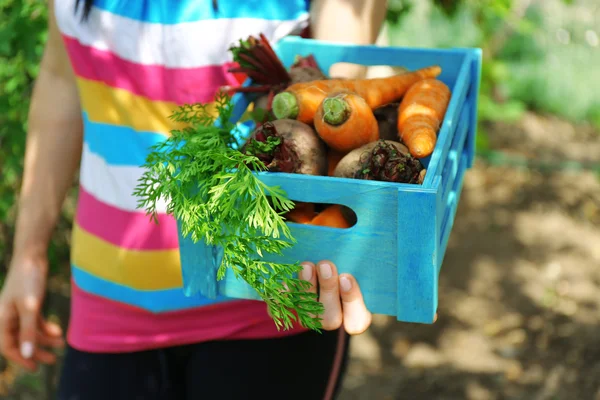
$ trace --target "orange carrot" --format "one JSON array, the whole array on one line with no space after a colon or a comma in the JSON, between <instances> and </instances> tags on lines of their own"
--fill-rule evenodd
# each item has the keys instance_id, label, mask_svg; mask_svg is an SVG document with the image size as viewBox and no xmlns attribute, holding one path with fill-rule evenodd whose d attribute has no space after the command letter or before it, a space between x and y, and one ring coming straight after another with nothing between
<instances>
[{"instance_id":1,"label":"orange carrot","mask_svg":"<svg viewBox=\"0 0 600 400\"><path fill-rule=\"evenodd\" d=\"M356 93L350 92L334 92L324 99L316 111L313 122L316 132L328 147L338 152L348 152L379 139L379 126L372 110L364 99Z\"/></svg>"},{"instance_id":2,"label":"orange carrot","mask_svg":"<svg viewBox=\"0 0 600 400\"><path fill-rule=\"evenodd\" d=\"M426 79L417 82L408 89L398 109L398 119L397 126L400 138L408 148L412 156L419 158L427 157L433 152L437 139L437 134L446 112L451 96L451 92L448 86L439 80L435 79Z\"/></svg>"},{"instance_id":3,"label":"orange carrot","mask_svg":"<svg viewBox=\"0 0 600 400\"><path fill-rule=\"evenodd\" d=\"M387 77L358 79L339 79L317 80L309 82L302 82L291 85L284 91L274 97L272 105L273 112L277 119L295 119L310 124L318 107L325 97L333 92L346 91L351 91L364 98L368 105L373 109L399 100L413 83L423 79L438 77L441 72L441 66L430 66L411 72L403 73Z\"/></svg>"},{"instance_id":4,"label":"orange carrot","mask_svg":"<svg viewBox=\"0 0 600 400\"><path fill-rule=\"evenodd\" d=\"M313 203L300 202L296 202L294 208L285 214L286 219L292 222L304 224L310 223L315 216L315 208Z\"/></svg>"},{"instance_id":5,"label":"orange carrot","mask_svg":"<svg viewBox=\"0 0 600 400\"><path fill-rule=\"evenodd\" d=\"M339 204L334 204L328 206L322 211L314 217L310 223L311 225L315 225L331 227L342 228L348 228L351 226L344 216L342 212L342 208Z\"/></svg>"},{"instance_id":6,"label":"orange carrot","mask_svg":"<svg viewBox=\"0 0 600 400\"><path fill-rule=\"evenodd\" d=\"M316 85L304 87L299 90L291 90L282 92L273 97L272 108L273 113L277 119L294 119L307 124L311 124L315 113L319 105L326 96L327 92Z\"/></svg>"}]
</instances>

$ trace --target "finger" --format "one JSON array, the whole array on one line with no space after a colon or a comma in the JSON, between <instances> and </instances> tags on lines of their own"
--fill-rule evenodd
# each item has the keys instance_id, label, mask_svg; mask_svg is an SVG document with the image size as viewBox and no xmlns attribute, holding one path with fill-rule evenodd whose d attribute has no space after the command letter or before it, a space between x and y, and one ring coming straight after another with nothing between
<instances>
[{"instance_id":1,"label":"finger","mask_svg":"<svg viewBox=\"0 0 600 400\"><path fill-rule=\"evenodd\" d=\"M317 292L317 279L316 266L311 262L306 261L301 263L302 269L299 274L299 278L310 283L310 287L305 292L316 294ZM308 317L312 318L319 316L315 313L308 313Z\"/></svg>"},{"instance_id":2,"label":"finger","mask_svg":"<svg viewBox=\"0 0 600 400\"><path fill-rule=\"evenodd\" d=\"M34 372L36 369L36 363L32 360L27 360L22 357L20 353L18 344L17 329L13 327L8 323L2 325L2 330L0 333L0 353L7 359L15 363L20 365L30 371Z\"/></svg>"},{"instance_id":3,"label":"finger","mask_svg":"<svg viewBox=\"0 0 600 400\"><path fill-rule=\"evenodd\" d=\"M31 372L36 372L37 368L37 363L31 359L27 359L23 358L17 346L5 348L3 350L3 356L7 359L23 367Z\"/></svg>"},{"instance_id":4,"label":"finger","mask_svg":"<svg viewBox=\"0 0 600 400\"><path fill-rule=\"evenodd\" d=\"M0 316L0 354L10 361L20 365L30 371L34 372L36 369L36 363L32 360L27 360L22 357L19 350L18 339L18 313L16 307L12 306L7 307L3 307Z\"/></svg>"},{"instance_id":5,"label":"finger","mask_svg":"<svg viewBox=\"0 0 600 400\"><path fill-rule=\"evenodd\" d=\"M49 336L41 332L38 332L36 339L38 346L43 347L59 348L63 348L65 343L63 338L61 337L55 337Z\"/></svg>"},{"instance_id":6,"label":"finger","mask_svg":"<svg viewBox=\"0 0 600 400\"><path fill-rule=\"evenodd\" d=\"M56 347L61 348L64 346L64 340L62 336L63 332L61 326L51 321L47 321L39 314L38 320L38 330L37 339L40 346Z\"/></svg>"},{"instance_id":7,"label":"finger","mask_svg":"<svg viewBox=\"0 0 600 400\"><path fill-rule=\"evenodd\" d=\"M300 274L300 278L311 283L311 287L306 292L317 293L317 275L315 272L315 265L310 262L305 262L301 263L303 268Z\"/></svg>"},{"instance_id":8,"label":"finger","mask_svg":"<svg viewBox=\"0 0 600 400\"><path fill-rule=\"evenodd\" d=\"M343 321L346 332L351 335L361 334L369 328L372 320L372 315L368 310L366 306L359 286L355 278L349 274L342 274L339 279L340 283L341 294L343 313Z\"/></svg>"},{"instance_id":9,"label":"finger","mask_svg":"<svg viewBox=\"0 0 600 400\"><path fill-rule=\"evenodd\" d=\"M317 266L317 272L319 287L319 300L323 305L324 311L322 318L322 325L324 330L334 330L339 328L342 324L343 317L339 294L338 276L337 269L334 264L328 261L321 261Z\"/></svg>"},{"instance_id":10,"label":"finger","mask_svg":"<svg viewBox=\"0 0 600 400\"><path fill-rule=\"evenodd\" d=\"M311 287L306 291L309 292L316 293L316 276L313 271L314 269L314 264L309 262L304 262L300 264L303 268L298 275L299 279L304 280L311 282ZM267 305L267 312L270 317L273 318L273 315L270 308ZM289 287L284 282L283 286L284 288L284 292L289 292Z\"/></svg>"},{"instance_id":11,"label":"finger","mask_svg":"<svg viewBox=\"0 0 600 400\"><path fill-rule=\"evenodd\" d=\"M28 359L33 356L35 347L35 339L36 339L38 324L37 326L39 311L39 301L34 295L25 296L24 302L18 305L19 311L19 339L20 351L23 358Z\"/></svg>"},{"instance_id":12,"label":"finger","mask_svg":"<svg viewBox=\"0 0 600 400\"><path fill-rule=\"evenodd\" d=\"M38 324L40 329L46 336L51 337L62 337L63 332L61 326L56 323L51 321L47 321L40 315L38 320Z\"/></svg>"},{"instance_id":13,"label":"finger","mask_svg":"<svg viewBox=\"0 0 600 400\"><path fill-rule=\"evenodd\" d=\"M37 361L46 364L53 364L57 361L57 357L54 353L41 349L37 348L34 353L33 358Z\"/></svg>"}]
</instances>

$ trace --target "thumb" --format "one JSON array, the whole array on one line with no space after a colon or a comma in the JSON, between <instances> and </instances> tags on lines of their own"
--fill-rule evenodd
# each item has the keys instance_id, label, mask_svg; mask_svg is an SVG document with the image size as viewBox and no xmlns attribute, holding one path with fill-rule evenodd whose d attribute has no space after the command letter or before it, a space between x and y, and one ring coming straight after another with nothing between
<instances>
[{"instance_id":1,"label":"thumb","mask_svg":"<svg viewBox=\"0 0 600 400\"><path fill-rule=\"evenodd\" d=\"M33 355L35 347L35 342L37 330L37 325L40 303L36 296L32 295L27 295L19 308L19 331L20 351L23 358L30 359Z\"/></svg>"}]
</instances>

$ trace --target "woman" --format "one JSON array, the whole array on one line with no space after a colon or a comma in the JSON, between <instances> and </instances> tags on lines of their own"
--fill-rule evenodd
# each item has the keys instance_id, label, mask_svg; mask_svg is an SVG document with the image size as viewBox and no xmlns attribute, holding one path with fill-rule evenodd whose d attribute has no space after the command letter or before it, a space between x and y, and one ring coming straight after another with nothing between
<instances>
[{"instance_id":1,"label":"woman","mask_svg":"<svg viewBox=\"0 0 600 400\"><path fill-rule=\"evenodd\" d=\"M132 193L149 145L165 138L169 131L169 113L177 104L210 101L221 85L237 83L226 71L228 47L242 38L262 32L272 41L305 30L310 19L313 38L373 44L385 15L385 1L323 0L308 3L303 0L94 0L50 0L49 34L31 104L24 175L12 262L0 298L0 349L3 356L33 371L39 363L56 362L50 349L64 345L60 328L42 318L40 308L46 289L47 247L66 193L80 165L80 188L71 249L72 276L71 311L66 352L59 390L59 399L262 399L309 399L332 398L340 379L349 335L361 333L369 327L372 318L364 304L357 282L349 275L338 276L336 268L331 262L304 263L303 278L311 281L325 308L322 335L297 327L277 332L263 302L211 300L191 303L183 294L174 221L163 212L158 227L137 208ZM342 64L332 74L352 77L359 69Z\"/></svg>"}]
</instances>

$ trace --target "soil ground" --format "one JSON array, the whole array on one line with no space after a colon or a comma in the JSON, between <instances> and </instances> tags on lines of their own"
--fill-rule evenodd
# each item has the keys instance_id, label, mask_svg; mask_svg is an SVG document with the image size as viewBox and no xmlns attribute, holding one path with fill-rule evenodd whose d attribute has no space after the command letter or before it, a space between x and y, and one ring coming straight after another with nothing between
<instances>
[{"instance_id":1,"label":"soil ground","mask_svg":"<svg viewBox=\"0 0 600 400\"><path fill-rule=\"evenodd\" d=\"M439 320L432 326L401 323L387 317L377 317L367 334L355 338L352 344L352 356L341 399L424 400L600 400L600 199L600 177L589 171L555 171L541 172L530 169L488 165L479 161L467 174L454 227L440 275L439 302ZM493 149L557 164L566 160L585 162L600 162L600 136L588 127L575 127L557 119L528 114L517 125L495 124L489 127L490 142Z\"/></svg>"},{"instance_id":2,"label":"soil ground","mask_svg":"<svg viewBox=\"0 0 600 400\"><path fill-rule=\"evenodd\" d=\"M402 323L386 316L375 316L373 326L364 334L353 339L350 362L340 400L600 400L600 195L600 175L584 170L540 170L502 165L492 165L479 159L467 174L458 211L440 276L439 320L432 326ZM600 162L600 135L587 126L576 126L554 118L529 113L517 124L496 123L487 127L491 149L557 165L567 160L588 163ZM44 370L38 375L23 375L8 367L0 380L0 398L14 400L43 400L52 382L43 375L56 376L52 370ZM51 307L65 318L68 309L67 297L54 295Z\"/></svg>"}]
</instances>

